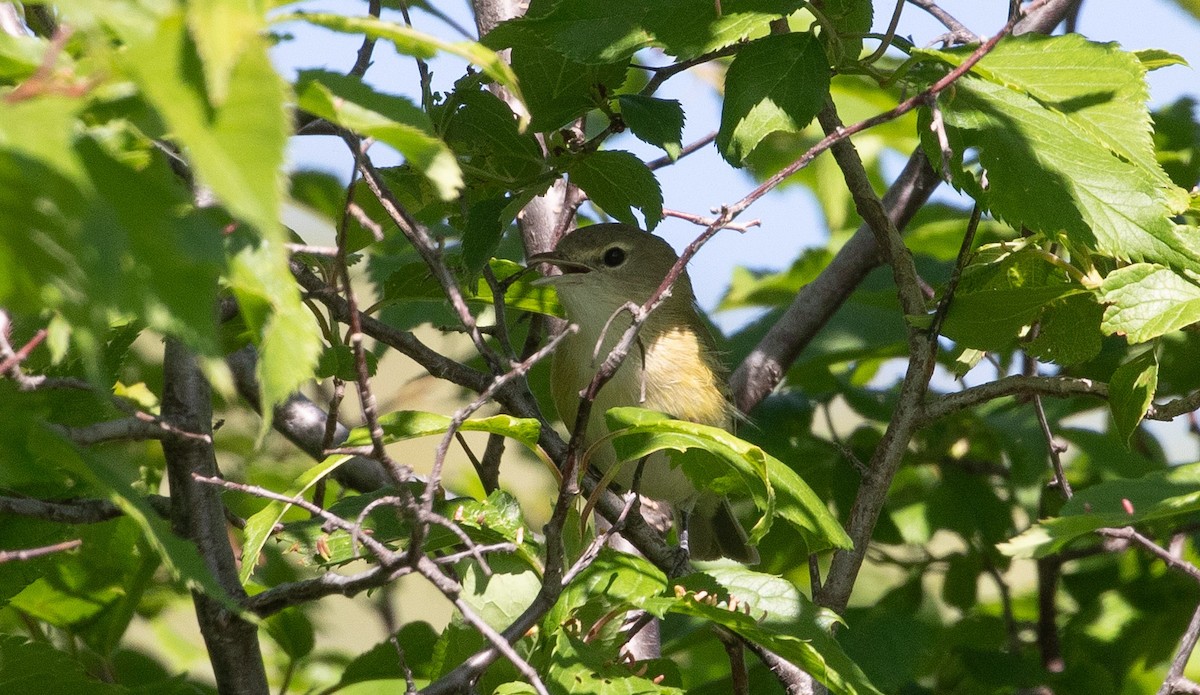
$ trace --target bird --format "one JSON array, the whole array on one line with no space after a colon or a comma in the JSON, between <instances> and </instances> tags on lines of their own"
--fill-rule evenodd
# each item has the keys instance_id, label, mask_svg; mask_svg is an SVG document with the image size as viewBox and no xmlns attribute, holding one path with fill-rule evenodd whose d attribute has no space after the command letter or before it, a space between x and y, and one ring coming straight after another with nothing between
<instances>
[{"instance_id":1,"label":"bird","mask_svg":"<svg viewBox=\"0 0 1200 695\"><path fill-rule=\"evenodd\" d=\"M633 226L620 223L602 223L579 228L565 235L552 251L529 256L529 265L541 263L560 268L561 275L546 274L536 282L553 286L569 322L578 325L578 332L565 336L553 356L551 365L552 397L560 418L570 427L575 423L581 392L591 382L599 366L631 324L631 314L621 308L629 304L642 305L652 296L679 258L666 240ZM636 343L610 381L596 394L583 442L589 448L609 434L604 414L613 407L636 406L663 413L672 418L732 430L738 414L730 398L727 371L722 364L711 334L700 316L690 278L685 270L678 276L664 301L645 319ZM638 491L642 496L672 504L678 536L691 559L705 560L725 557L752 565L759 557L725 497L697 488L679 466L672 466L665 452L653 454L642 466ZM613 445L604 443L594 449L588 461L604 473L617 462ZM639 466L635 462L623 464L614 480L629 490Z\"/></svg>"}]
</instances>

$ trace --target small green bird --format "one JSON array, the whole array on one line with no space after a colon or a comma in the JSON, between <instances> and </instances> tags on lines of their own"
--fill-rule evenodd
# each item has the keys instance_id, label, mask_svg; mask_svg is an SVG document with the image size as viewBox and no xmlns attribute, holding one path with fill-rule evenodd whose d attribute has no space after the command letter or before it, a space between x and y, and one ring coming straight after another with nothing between
<instances>
[{"instance_id":1,"label":"small green bird","mask_svg":"<svg viewBox=\"0 0 1200 695\"><path fill-rule=\"evenodd\" d=\"M552 395L560 417L569 425L575 422L580 392L590 383L598 367L632 322L628 311L616 312L629 301L641 306L653 294L679 257L663 239L631 226L613 223L587 226L565 236L554 251L530 256L529 263L546 263L560 268L563 274L538 281L554 286L570 321L579 325L579 331L565 338L554 355L552 365ZM736 412L729 398L727 373L717 356L713 340L698 312L690 279L685 271L678 277L665 301L648 317L639 334L638 342L609 382L598 392L588 423L584 444L590 446L608 434L604 414L613 407L637 406L665 413L674 418L731 430ZM645 463L638 491L645 496L671 503L676 511L676 525L693 559L711 559L721 556L752 564L759 558L724 497L697 489L679 467L674 467L661 451ZM589 461L605 472L617 461L614 449L609 445L598 448ZM626 463L615 479L628 489L638 466Z\"/></svg>"}]
</instances>

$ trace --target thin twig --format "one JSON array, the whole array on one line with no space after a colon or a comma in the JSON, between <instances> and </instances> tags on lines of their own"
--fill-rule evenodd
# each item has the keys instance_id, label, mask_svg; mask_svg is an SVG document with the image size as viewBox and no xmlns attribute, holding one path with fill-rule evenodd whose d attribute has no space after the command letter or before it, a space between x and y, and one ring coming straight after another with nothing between
<instances>
[{"instance_id":1,"label":"thin twig","mask_svg":"<svg viewBox=\"0 0 1200 695\"><path fill-rule=\"evenodd\" d=\"M362 78L371 64L372 56L376 41L375 37L369 34L366 34L357 54L355 63L347 75ZM372 17L378 19L381 11L381 0L369 0L368 7L368 14Z\"/></svg>"},{"instance_id":2,"label":"thin twig","mask_svg":"<svg viewBox=\"0 0 1200 695\"><path fill-rule=\"evenodd\" d=\"M931 0L907 0L912 4L916 5L930 14L950 30L951 35L970 42L979 42L979 37L972 32L963 24Z\"/></svg>"},{"instance_id":3,"label":"thin twig","mask_svg":"<svg viewBox=\"0 0 1200 695\"><path fill-rule=\"evenodd\" d=\"M82 545L82 539L75 539L45 546L18 550L0 551L0 564L6 563L12 561L23 561L56 553L74 549Z\"/></svg>"}]
</instances>

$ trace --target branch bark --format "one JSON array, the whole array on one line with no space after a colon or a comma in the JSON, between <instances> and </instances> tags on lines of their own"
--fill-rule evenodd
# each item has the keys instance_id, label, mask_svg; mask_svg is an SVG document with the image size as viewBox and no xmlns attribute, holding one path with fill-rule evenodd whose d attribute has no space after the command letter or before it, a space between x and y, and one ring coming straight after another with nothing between
<instances>
[{"instance_id":1,"label":"branch bark","mask_svg":"<svg viewBox=\"0 0 1200 695\"><path fill-rule=\"evenodd\" d=\"M212 443L196 439L169 439L162 442L171 493L172 522L176 533L194 542L207 567L224 591L237 602L247 597L238 579L236 563L227 535L224 510L218 489L195 481L192 475L214 476L219 474ZM198 620L221 695L256 695L268 693L265 669L257 636L257 627L238 616L217 599L195 591L193 595ZM202 433L211 436L211 390L194 357L178 340L167 339L165 352L162 415L165 422L184 431Z\"/></svg>"}]
</instances>

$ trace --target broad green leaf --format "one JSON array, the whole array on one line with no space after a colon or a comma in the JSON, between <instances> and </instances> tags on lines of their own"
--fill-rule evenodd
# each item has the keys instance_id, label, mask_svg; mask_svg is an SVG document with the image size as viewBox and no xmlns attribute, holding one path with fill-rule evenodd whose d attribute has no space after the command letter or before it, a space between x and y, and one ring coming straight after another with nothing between
<instances>
[{"instance_id":1,"label":"broad green leaf","mask_svg":"<svg viewBox=\"0 0 1200 695\"><path fill-rule=\"evenodd\" d=\"M598 695L682 695L683 690L655 683L652 678L662 675L649 668L643 676L582 640L558 630L545 671L546 687L553 693L569 693L586 692ZM519 689L510 689L509 693L526 692Z\"/></svg>"},{"instance_id":2,"label":"broad green leaf","mask_svg":"<svg viewBox=\"0 0 1200 695\"><path fill-rule=\"evenodd\" d=\"M488 575L477 561L462 562L457 565L461 579L462 597L478 616L497 631L505 629L535 600L541 588L542 578L540 573L532 568L523 560L510 555L490 554L487 560L492 572Z\"/></svg>"},{"instance_id":3,"label":"broad green leaf","mask_svg":"<svg viewBox=\"0 0 1200 695\"><path fill-rule=\"evenodd\" d=\"M1103 334L1100 327L1104 309L1092 294L1075 294L1048 304L1039 319L1037 336L1027 345L1028 351L1040 360L1064 366L1081 363L1093 358L1101 352Z\"/></svg>"},{"instance_id":4,"label":"broad green leaf","mask_svg":"<svg viewBox=\"0 0 1200 695\"><path fill-rule=\"evenodd\" d=\"M159 556L172 578L192 590L202 592L234 611L240 610L235 602L221 587L208 569L195 544L185 540L174 533L167 522L156 513L142 495L136 492L131 485L128 471L92 451L77 448L47 430L30 433L42 454L49 456L53 452L56 463L71 474L77 480L103 492L102 497L119 507L124 514L139 526L146 542Z\"/></svg>"},{"instance_id":5,"label":"broad green leaf","mask_svg":"<svg viewBox=\"0 0 1200 695\"><path fill-rule=\"evenodd\" d=\"M212 103L218 105L223 103L227 95L232 71L241 54L254 39L264 24L261 5L253 0L202 0L186 4L187 22L191 36L202 62L207 90Z\"/></svg>"},{"instance_id":6,"label":"broad green leaf","mask_svg":"<svg viewBox=\"0 0 1200 695\"><path fill-rule=\"evenodd\" d=\"M1156 155L1160 164L1174 183L1182 188L1191 189L1200 179L1200 124L1197 123L1195 109L1196 103L1193 97L1184 97L1167 106L1153 112L1154 128L1154 140Z\"/></svg>"},{"instance_id":7,"label":"broad green leaf","mask_svg":"<svg viewBox=\"0 0 1200 695\"><path fill-rule=\"evenodd\" d=\"M691 480L698 487L724 494L733 491L748 492L763 515L751 531L752 543L762 538L769 530L775 516L782 518L798 530L812 554L825 549L850 547L852 542L826 505L792 469L762 450L719 428L671 419L662 414L638 408L613 408L605 416L620 461L634 461L653 452L668 449L684 453L681 464ZM697 450L709 453L710 457L686 455Z\"/></svg>"},{"instance_id":8,"label":"broad green leaf","mask_svg":"<svg viewBox=\"0 0 1200 695\"><path fill-rule=\"evenodd\" d=\"M302 384L312 378L323 348L323 341L319 327L313 315L301 301L299 290L289 269L287 254L281 243L251 238L249 234L235 234L230 239L230 272L228 283L238 301L240 314L250 331L250 336L259 349L259 359L256 369L261 391L260 411L263 415L259 433L260 440L270 430L274 406L284 400Z\"/></svg>"},{"instance_id":9,"label":"broad green leaf","mask_svg":"<svg viewBox=\"0 0 1200 695\"><path fill-rule=\"evenodd\" d=\"M520 79L532 118L529 129L538 132L551 132L607 102L609 96L622 87L627 77L628 60L591 64L575 61L535 40L524 40L512 49L511 61L513 69Z\"/></svg>"},{"instance_id":10,"label":"broad green leaf","mask_svg":"<svg viewBox=\"0 0 1200 695\"><path fill-rule=\"evenodd\" d=\"M315 646L315 635L312 623L301 609L294 607L287 607L264 620L264 626L266 631L289 658L293 660L301 659L310 654Z\"/></svg>"},{"instance_id":11,"label":"broad green leaf","mask_svg":"<svg viewBox=\"0 0 1200 695\"><path fill-rule=\"evenodd\" d=\"M623 151L600 151L573 155L563 161L562 165L572 182L586 193L592 203L617 220L633 226L639 226L632 209L639 209L645 219L645 227L649 232L662 220L663 199L659 182L643 162L631 153Z\"/></svg>"},{"instance_id":12,"label":"broad green leaf","mask_svg":"<svg viewBox=\"0 0 1200 695\"><path fill-rule=\"evenodd\" d=\"M592 64L621 62L645 47L658 47L679 59L687 59L752 38L768 34L770 22L788 14L800 6L801 2L761 0L725 0L718 5L704 0L664 0L648 3L637 0L611 0L601 3L584 0L560 0L556 2L535 3L526 16L502 23L482 40L492 48L517 47L532 42L542 43L575 61Z\"/></svg>"},{"instance_id":13,"label":"broad green leaf","mask_svg":"<svg viewBox=\"0 0 1200 695\"><path fill-rule=\"evenodd\" d=\"M483 200L471 206L467 214L467 218L462 231L462 250L463 264L468 274L473 276L481 271L498 249L504 233L511 221L502 216L510 201L506 197L501 196Z\"/></svg>"},{"instance_id":14,"label":"broad green leaf","mask_svg":"<svg viewBox=\"0 0 1200 695\"><path fill-rule=\"evenodd\" d=\"M292 505L277 501L271 501L258 512L247 518L243 533L242 560L238 578L245 586L258 563L259 555L277 524ZM351 455L336 455L328 457L296 478L283 494L291 499L303 496L320 480L351 459Z\"/></svg>"},{"instance_id":15,"label":"broad green leaf","mask_svg":"<svg viewBox=\"0 0 1200 695\"><path fill-rule=\"evenodd\" d=\"M44 50L48 44L47 40L36 37L23 35L14 35L7 32L0 32L0 80L11 81L15 82L26 78L33 74L42 62Z\"/></svg>"},{"instance_id":16,"label":"broad green leaf","mask_svg":"<svg viewBox=\"0 0 1200 695\"><path fill-rule=\"evenodd\" d=\"M1087 292L1082 286L1071 281L1065 272L1037 248L1000 244L980 249L972 263L965 269L946 316L942 333L963 346L983 350L998 350L1007 348L1014 344L1023 328L1035 323L1050 304Z\"/></svg>"},{"instance_id":17,"label":"broad green leaf","mask_svg":"<svg viewBox=\"0 0 1200 695\"><path fill-rule=\"evenodd\" d=\"M565 315L552 286L533 283L537 277L531 273L528 280L511 278L525 273L527 268L512 261L493 258L488 263L497 280L508 283L505 293L505 305L515 309L561 317ZM380 306L416 300L432 300L441 303L446 301L444 291L423 262L414 262L400 267L389 276L383 287L383 301ZM469 303L491 306L493 302L493 295L490 287L484 278L475 278L473 287L467 288L463 295Z\"/></svg>"},{"instance_id":18,"label":"broad green leaf","mask_svg":"<svg viewBox=\"0 0 1200 695\"><path fill-rule=\"evenodd\" d=\"M1041 558L1059 552L1074 540L1098 529L1165 521L1175 525L1193 522L1200 508L1200 464L1192 463L1161 471L1156 471L1135 479L1120 479L1103 482L1077 492L1063 508L1060 516L1041 520L1006 543L998 544L997 548L1004 554L1017 558Z\"/></svg>"},{"instance_id":19,"label":"broad green leaf","mask_svg":"<svg viewBox=\"0 0 1200 695\"><path fill-rule=\"evenodd\" d=\"M29 641L24 637L13 634L0 635L0 684L6 692L21 693L78 693L90 695L118 695L129 691L118 685L100 682L87 673L85 665L64 651L57 650L49 641Z\"/></svg>"},{"instance_id":20,"label":"broad green leaf","mask_svg":"<svg viewBox=\"0 0 1200 695\"><path fill-rule=\"evenodd\" d=\"M622 120L636 137L649 144L662 148L672 160L679 157L682 147L682 132L685 118L681 103L675 100L653 98L634 94L626 94L619 97Z\"/></svg>"},{"instance_id":21,"label":"broad green leaf","mask_svg":"<svg viewBox=\"0 0 1200 695\"><path fill-rule=\"evenodd\" d=\"M564 590L555 606L541 622L545 631L559 631L572 620L577 620L588 630L614 611L639 606L645 600L662 594L668 586L665 574L643 558L606 547L600 551L596 560L584 570ZM604 639L620 639L614 632L618 625L612 625L613 631L597 635Z\"/></svg>"},{"instance_id":22,"label":"broad green leaf","mask_svg":"<svg viewBox=\"0 0 1200 695\"><path fill-rule=\"evenodd\" d=\"M834 625L846 625L839 615L828 609L819 607L801 593L793 583L782 577L754 571L736 563L725 562L718 565L705 567L703 573L717 582L728 594L736 597L740 603L748 604L755 616L763 613L761 624L765 627L806 639L814 627L826 633L830 632Z\"/></svg>"},{"instance_id":23,"label":"broad green leaf","mask_svg":"<svg viewBox=\"0 0 1200 695\"><path fill-rule=\"evenodd\" d=\"M836 37L827 36L823 31L821 38L830 45L830 57L835 65L843 65L852 64L857 61L863 49L863 36L871 31L873 16L873 6L871 0L824 0L816 4L821 11L826 22L830 23L836 33Z\"/></svg>"},{"instance_id":24,"label":"broad green leaf","mask_svg":"<svg viewBox=\"0 0 1200 695\"><path fill-rule=\"evenodd\" d=\"M379 424L383 430L385 444L420 437L431 436L445 433L452 421L450 417L434 413L415 411L396 411L379 417ZM542 426L535 418L518 418L507 415L497 415L486 418L468 419L459 426L459 431L475 431L501 435L515 440L532 449L536 449ZM371 443L369 431L364 426L352 430L344 446L359 446Z\"/></svg>"},{"instance_id":25,"label":"broad green leaf","mask_svg":"<svg viewBox=\"0 0 1200 695\"><path fill-rule=\"evenodd\" d=\"M1200 287L1194 274L1183 275L1163 266L1146 263L1139 263L1108 273L1101 287L1101 298L1109 306L1105 309L1102 327L1105 333L1123 335L1132 343L1144 342L1200 321Z\"/></svg>"},{"instance_id":26,"label":"broad green leaf","mask_svg":"<svg viewBox=\"0 0 1200 695\"><path fill-rule=\"evenodd\" d=\"M487 76L506 89L521 103L521 88L511 68L498 54L479 43L472 41L450 42L403 25L372 17L353 17L331 14L300 12L273 18L276 23L297 20L305 21L341 33L363 34L392 42L398 53L426 59L432 58L439 52L446 52L464 59L481 69ZM528 122L528 114L520 114L523 124Z\"/></svg>"},{"instance_id":27,"label":"broad green leaf","mask_svg":"<svg viewBox=\"0 0 1200 695\"><path fill-rule=\"evenodd\" d=\"M1062 234L1077 248L1092 249L1122 259L1157 261L1177 267L1200 266L1200 245L1169 218L1186 207L1186 194L1169 182L1154 159L1144 98L1144 69L1136 59L1110 45L1094 44L1072 37L1010 39L1000 44L995 61L990 54L971 73L942 95L941 108L956 161L952 173L954 182L1015 228L1026 227L1050 236ZM989 185L984 191L978 173L961 170L963 152L977 152ZM956 64L965 54L934 51L926 54ZM923 132L927 149L938 151L933 134Z\"/></svg>"},{"instance_id":28,"label":"broad green leaf","mask_svg":"<svg viewBox=\"0 0 1200 695\"><path fill-rule=\"evenodd\" d=\"M338 682L339 692L345 692L342 688L353 683L376 682L387 679L400 680L399 688L404 689L402 664L397 657L396 645L390 640L385 640L357 656L345 666ZM433 645L437 639L437 634L426 621L407 622L394 636L403 650L404 658L403 666L407 666L416 678L423 679L428 677Z\"/></svg>"},{"instance_id":29,"label":"broad green leaf","mask_svg":"<svg viewBox=\"0 0 1200 695\"><path fill-rule=\"evenodd\" d=\"M773 628L766 622L771 616L751 604L742 602L740 596L732 592L713 593L701 575L699 586L692 585L692 577L681 580L678 586L687 592L682 597L651 599L643 607L658 616L673 613L705 619L726 627L749 641L767 648L806 671L829 688L832 693L854 695L880 693L828 632L826 624L811 618L790 624L785 632ZM736 605L732 607L728 604L731 594L743 606L749 607L749 615ZM696 590L706 591L709 595L697 595Z\"/></svg>"},{"instance_id":30,"label":"broad green leaf","mask_svg":"<svg viewBox=\"0 0 1200 695\"><path fill-rule=\"evenodd\" d=\"M301 72L297 80L296 89L299 106L324 119L360 134L378 139L399 151L412 168L423 173L434 185L443 200L451 200L457 197L463 186L462 173L452 152L432 132L432 125L425 113L403 97L379 93L359 79L327 71L312 70Z\"/></svg>"},{"instance_id":31,"label":"broad green leaf","mask_svg":"<svg viewBox=\"0 0 1200 695\"><path fill-rule=\"evenodd\" d=\"M269 238L279 238L281 195L279 175L289 126L283 82L270 65L263 39L246 40L240 56L230 71L228 93L220 106L209 102L201 68L202 63L187 35L182 14L172 14L161 21L154 39L130 46L124 55L124 65L144 95L164 118L174 138L187 150L187 156L203 184L208 187L231 212Z\"/></svg>"},{"instance_id":32,"label":"broad green leaf","mask_svg":"<svg viewBox=\"0 0 1200 695\"><path fill-rule=\"evenodd\" d=\"M470 174L486 181L497 181L507 187L519 187L546 173L547 169L540 147L531 133L521 133L513 113L507 104L489 92L480 90L473 85L458 88L449 98L444 108L445 114L438 118L444 139L462 159Z\"/></svg>"},{"instance_id":33,"label":"broad green leaf","mask_svg":"<svg viewBox=\"0 0 1200 695\"><path fill-rule=\"evenodd\" d=\"M739 167L763 139L775 132L798 133L810 123L829 95L830 73L825 52L812 34L790 33L761 38L742 48L734 59L725 77L725 97L716 143L719 150L728 162Z\"/></svg>"},{"instance_id":34,"label":"broad green leaf","mask_svg":"<svg viewBox=\"0 0 1200 695\"><path fill-rule=\"evenodd\" d=\"M1128 447L1130 438L1152 403L1157 385L1158 362L1155 349L1151 348L1122 365L1114 372L1109 384L1109 405L1113 415L1115 428L1119 439Z\"/></svg>"}]
</instances>

